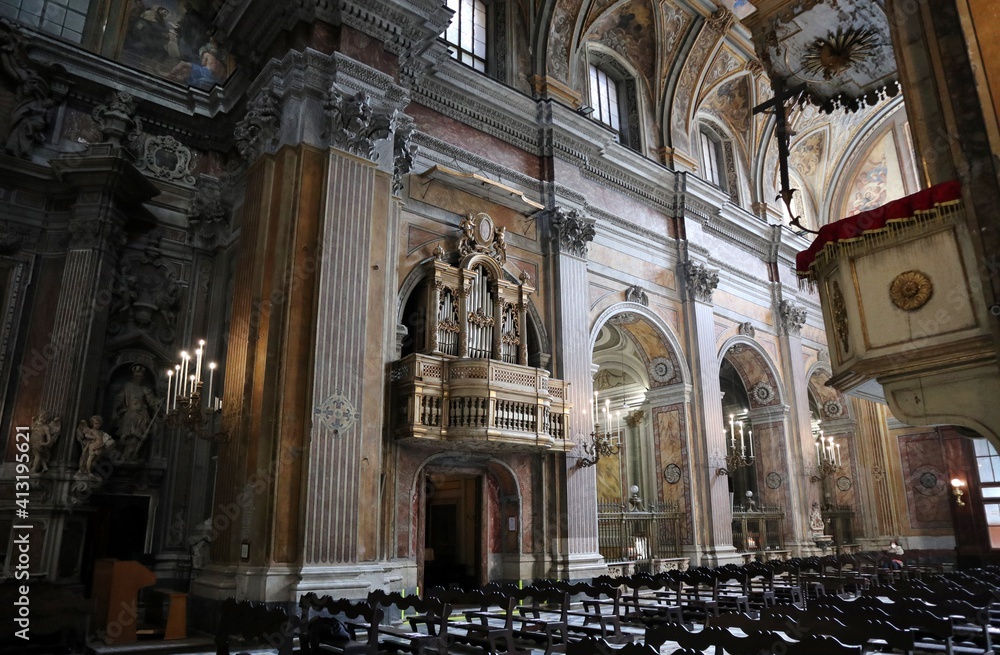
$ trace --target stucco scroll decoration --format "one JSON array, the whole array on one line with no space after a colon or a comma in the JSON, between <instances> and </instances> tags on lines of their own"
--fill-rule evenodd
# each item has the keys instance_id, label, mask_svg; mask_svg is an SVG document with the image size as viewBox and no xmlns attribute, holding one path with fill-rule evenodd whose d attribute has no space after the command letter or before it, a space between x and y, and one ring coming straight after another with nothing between
<instances>
[{"instance_id":1,"label":"stucco scroll decoration","mask_svg":"<svg viewBox=\"0 0 1000 655\"><path fill-rule=\"evenodd\" d=\"M595 221L584 216L580 211L575 209L567 210L558 206L549 212L552 227L557 236L560 247L570 254L583 258L587 256L588 243L592 241L596 235Z\"/></svg>"},{"instance_id":2,"label":"stucco scroll decoration","mask_svg":"<svg viewBox=\"0 0 1000 655\"><path fill-rule=\"evenodd\" d=\"M339 437L348 429L356 423L359 413L349 399L341 395L339 390L315 407L313 412L314 418L320 425L330 431L333 437Z\"/></svg>"},{"instance_id":3,"label":"stucco scroll decoration","mask_svg":"<svg viewBox=\"0 0 1000 655\"><path fill-rule=\"evenodd\" d=\"M647 307L649 303L648 297L644 289L638 285L634 285L627 288L625 292L625 301L639 304Z\"/></svg>"},{"instance_id":4,"label":"stucco scroll decoration","mask_svg":"<svg viewBox=\"0 0 1000 655\"><path fill-rule=\"evenodd\" d=\"M929 277L923 272L916 270L911 270L898 274L891 283L889 290L890 298L894 305L906 311L914 311L924 306L930 299L933 294L933 285Z\"/></svg>"},{"instance_id":5,"label":"stucco scroll decoration","mask_svg":"<svg viewBox=\"0 0 1000 655\"><path fill-rule=\"evenodd\" d=\"M168 180L190 184L194 184L195 180L191 172L193 161L191 150L171 136L146 137L142 146L142 152L138 162L138 167L149 172L155 178Z\"/></svg>"},{"instance_id":6,"label":"stucco scroll decoration","mask_svg":"<svg viewBox=\"0 0 1000 655\"><path fill-rule=\"evenodd\" d=\"M849 330L846 303L838 281L834 281L832 287L832 306L835 331L839 338L845 354L849 352Z\"/></svg>"},{"instance_id":7,"label":"stucco scroll decoration","mask_svg":"<svg viewBox=\"0 0 1000 655\"><path fill-rule=\"evenodd\" d=\"M805 309L797 306L793 302L786 300L780 300L778 309L780 324L783 332L788 335L798 335L806 321L807 315Z\"/></svg>"},{"instance_id":8,"label":"stucco scroll decoration","mask_svg":"<svg viewBox=\"0 0 1000 655\"><path fill-rule=\"evenodd\" d=\"M272 88L266 86L254 99L249 102L245 115L235 126L234 135L237 149L242 159L247 163L251 163L259 157L276 143L281 120L281 110L276 96Z\"/></svg>"},{"instance_id":9,"label":"stucco scroll decoration","mask_svg":"<svg viewBox=\"0 0 1000 655\"><path fill-rule=\"evenodd\" d=\"M327 93L324 102L329 121L328 136L332 145L356 155L375 161L379 158L375 150L377 142L389 137L394 127L396 112L389 114L374 111L369 94L360 91L351 95L334 82Z\"/></svg>"},{"instance_id":10,"label":"stucco scroll decoration","mask_svg":"<svg viewBox=\"0 0 1000 655\"><path fill-rule=\"evenodd\" d=\"M479 213L474 215L470 213L461 223L460 228L463 234L459 244L459 251L462 258L475 253L487 254L498 262L502 267L506 262L506 243L505 238L506 228L496 225L493 219L486 213Z\"/></svg>"},{"instance_id":11,"label":"stucco scroll decoration","mask_svg":"<svg viewBox=\"0 0 1000 655\"><path fill-rule=\"evenodd\" d=\"M56 105L49 82L36 69L38 65L30 61L27 55L27 41L16 26L4 19L0 19L0 69L11 82L14 88L14 103L9 115L8 130L4 147L5 152L17 158L28 159L34 146L44 141L49 125L49 110Z\"/></svg>"},{"instance_id":12,"label":"stucco scroll decoration","mask_svg":"<svg viewBox=\"0 0 1000 655\"><path fill-rule=\"evenodd\" d=\"M719 271L716 269L712 269L703 264L689 261L685 265L684 269L686 286L688 293L701 302L712 303L712 295L719 283Z\"/></svg>"}]
</instances>

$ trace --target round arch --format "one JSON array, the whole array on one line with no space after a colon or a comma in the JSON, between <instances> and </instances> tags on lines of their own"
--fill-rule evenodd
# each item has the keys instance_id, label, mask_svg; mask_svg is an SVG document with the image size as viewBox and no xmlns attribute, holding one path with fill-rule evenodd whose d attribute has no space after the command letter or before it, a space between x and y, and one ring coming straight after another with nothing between
<instances>
[{"instance_id":1,"label":"round arch","mask_svg":"<svg viewBox=\"0 0 1000 655\"><path fill-rule=\"evenodd\" d=\"M750 338L742 335L737 335L726 340L718 351L718 358L717 362L720 368L723 359L734 346L744 345L762 365L764 371L773 385L774 399L761 403L756 406L783 405L788 405L786 392L778 371L771 358L760 346L757 342ZM749 386L750 381L744 379L744 384L748 386L747 391L752 392ZM737 366L738 372L743 376L743 371ZM758 400L751 396L751 400Z\"/></svg>"},{"instance_id":2,"label":"round arch","mask_svg":"<svg viewBox=\"0 0 1000 655\"><path fill-rule=\"evenodd\" d=\"M671 350L679 370L682 383L691 384L691 373L679 341L663 319L644 305L631 302L621 302L608 307L597 317L592 325L587 351L593 354L601 327L614 316L628 313L640 316L648 321L654 328L662 339L665 345Z\"/></svg>"}]
</instances>

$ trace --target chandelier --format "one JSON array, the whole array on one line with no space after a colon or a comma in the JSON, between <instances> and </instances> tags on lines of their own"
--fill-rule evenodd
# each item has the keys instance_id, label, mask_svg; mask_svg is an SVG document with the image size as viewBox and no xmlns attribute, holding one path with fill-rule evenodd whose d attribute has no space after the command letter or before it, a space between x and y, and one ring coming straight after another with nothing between
<instances>
[{"instance_id":1,"label":"chandelier","mask_svg":"<svg viewBox=\"0 0 1000 655\"><path fill-rule=\"evenodd\" d=\"M598 402L598 395L595 391L594 397L592 415L594 422L594 430L590 436L590 444L581 444L587 456L578 460L578 465L584 467L594 466L603 457L609 457L618 455L620 451L621 417L621 411L616 412L613 417L610 408L610 401L605 399L604 411L604 427L602 431L597 410Z\"/></svg>"},{"instance_id":2,"label":"chandelier","mask_svg":"<svg viewBox=\"0 0 1000 655\"><path fill-rule=\"evenodd\" d=\"M816 452L816 474L811 477L812 482L821 481L836 473L841 469L842 463L839 444L834 444L832 436L824 437L822 430L817 428L815 444Z\"/></svg>"},{"instance_id":3,"label":"chandelier","mask_svg":"<svg viewBox=\"0 0 1000 655\"><path fill-rule=\"evenodd\" d=\"M203 368L203 360L207 345L205 340L200 340L194 352L194 362L187 351L180 351L180 362L176 364L172 370L167 371L168 383L165 421L168 427L179 430L186 434L217 443L228 442L228 434L220 430L216 430L216 416L221 413L221 400L213 395L214 387L214 377L217 366L215 362L208 362ZM206 368L208 372L208 392L203 395L204 384L203 373Z\"/></svg>"},{"instance_id":4,"label":"chandelier","mask_svg":"<svg viewBox=\"0 0 1000 655\"><path fill-rule=\"evenodd\" d=\"M754 461L754 452L752 428L748 416L747 410L743 410L740 414L730 414L728 434L724 432L724 436L728 436L727 445L727 453L725 457L725 466L717 469L717 475L731 475L740 469L751 466Z\"/></svg>"}]
</instances>

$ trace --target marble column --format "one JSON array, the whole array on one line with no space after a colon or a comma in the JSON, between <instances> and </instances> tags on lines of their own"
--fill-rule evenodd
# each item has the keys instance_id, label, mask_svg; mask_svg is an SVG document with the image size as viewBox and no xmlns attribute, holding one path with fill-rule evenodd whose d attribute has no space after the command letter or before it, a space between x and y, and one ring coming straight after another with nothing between
<instances>
[{"instance_id":1,"label":"marble column","mask_svg":"<svg viewBox=\"0 0 1000 655\"><path fill-rule=\"evenodd\" d=\"M386 567L378 566L380 511L379 494L386 363L394 356L395 329L392 246L397 238L398 212L393 204L393 117L405 97L389 77L343 57L307 51L271 61L252 86L247 114L234 131L241 154L252 162L247 172L239 261L237 265L225 385L224 424L230 440L220 447L211 566L191 585L195 596L218 600L228 595L271 602L290 602L307 592L362 598L370 588L381 586Z\"/></svg>"},{"instance_id":2,"label":"marble column","mask_svg":"<svg viewBox=\"0 0 1000 655\"><path fill-rule=\"evenodd\" d=\"M594 221L583 216L580 212L557 207L548 213L553 249L553 270L556 319L552 337L555 348L554 357L559 370L554 374L567 383L566 398L576 409L569 416L568 433L573 440L587 440L593 430L589 412L577 410L590 407L592 385L591 368L591 354L579 346L589 343L591 321L586 303L580 299L588 297L587 244L596 236ZM558 554L560 561L555 574L562 578L575 579L589 578L606 572L606 567L598 551L596 467L582 467L578 463L583 451L578 448L566 456L565 543Z\"/></svg>"},{"instance_id":3,"label":"marble column","mask_svg":"<svg viewBox=\"0 0 1000 655\"><path fill-rule=\"evenodd\" d=\"M719 282L718 271L693 261L687 261L683 267L686 295L685 309L690 327L691 363L694 390L693 411L695 428L692 449L695 464L694 477L696 523L694 527L698 542L703 544L702 563L715 566L743 560L737 555L732 543L732 508L726 476L717 474L718 469L724 467L725 443L725 421L722 410L719 364L715 335L712 295Z\"/></svg>"},{"instance_id":4,"label":"marble column","mask_svg":"<svg viewBox=\"0 0 1000 655\"><path fill-rule=\"evenodd\" d=\"M806 549L815 548L808 525L808 519L812 501L822 502L822 492L818 493L811 487L810 476L815 466L814 441L812 434L808 389L800 331L806 320L806 311L789 300L779 300L777 309L779 345L789 411L788 430L785 440L785 455L787 462L800 462L801 466L789 467L790 474L787 479L791 503L786 512L786 524L790 522L794 544Z\"/></svg>"}]
</instances>

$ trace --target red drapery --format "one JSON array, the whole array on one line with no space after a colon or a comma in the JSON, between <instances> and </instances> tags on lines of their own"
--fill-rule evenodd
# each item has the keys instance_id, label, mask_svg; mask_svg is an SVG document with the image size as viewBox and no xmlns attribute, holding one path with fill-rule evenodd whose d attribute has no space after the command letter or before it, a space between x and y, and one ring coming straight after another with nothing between
<instances>
[{"instance_id":1,"label":"red drapery","mask_svg":"<svg viewBox=\"0 0 1000 655\"><path fill-rule=\"evenodd\" d=\"M798 253L796 260L796 272L801 277L809 277L816 258L825 248L834 247L838 244L863 239L865 235L884 230L889 223L912 220L920 214L934 209L938 206L955 203L961 199L961 187L958 180L942 183L889 203L881 207L852 216L824 226L820 229L816 239L808 249Z\"/></svg>"}]
</instances>

